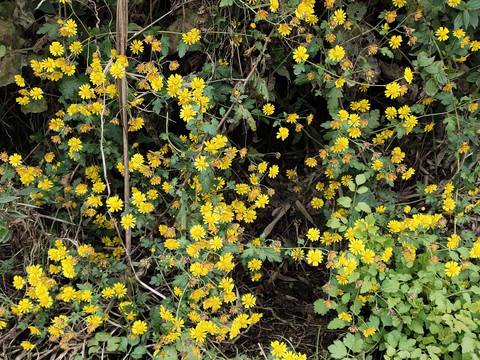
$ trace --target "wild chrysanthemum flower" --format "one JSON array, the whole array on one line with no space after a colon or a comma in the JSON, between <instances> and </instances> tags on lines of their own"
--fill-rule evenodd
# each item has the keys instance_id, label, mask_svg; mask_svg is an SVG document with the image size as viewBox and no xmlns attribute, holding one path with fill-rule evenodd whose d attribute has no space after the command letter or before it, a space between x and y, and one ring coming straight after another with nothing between
<instances>
[{"instance_id":1,"label":"wild chrysanthemum flower","mask_svg":"<svg viewBox=\"0 0 480 360\"><path fill-rule=\"evenodd\" d=\"M400 85L396 82L389 83L391 84L386 85L385 96L388 98L394 99L400 96L401 94L401 89Z\"/></svg>"},{"instance_id":2,"label":"wild chrysanthemum flower","mask_svg":"<svg viewBox=\"0 0 480 360\"><path fill-rule=\"evenodd\" d=\"M288 25L284 24L280 24L278 28L278 32L283 36L288 36L291 32L292 28Z\"/></svg>"},{"instance_id":3,"label":"wild chrysanthemum flower","mask_svg":"<svg viewBox=\"0 0 480 360\"><path fill-rule=\"evenodd\" d=\"M332 49L329 50L328 57L333 61L340 61L345 55L345 51L343 47L337 45Z\"/></svg>"},{"instance_id":4,"label":"wild chrysanthemum flower","mask_svg":"<svg viewBox=\"0 0 480 360\"><path fill-rule=\"evenodd\" d=\"M277 133L276 137L277 139L281 139L283 141L287 138L289 134L289 130L288 129L284 127L280 127Z\"/></svg>"},{"instance_id":5,"label":"wild chrysanthemum flower","mask_svg":"<svg viewBox=\"0 0 480 360\"><path fill-rule=\"evenodd\" d=\"M132 53L136 55L140 53L143 53L144 49L143 42L140 40L133 40L130 46L130 51L131 49Z\"/></svg>"},{"instance_id":6,"label":"wild chrysanthemum flower","mask_svg":"<svg viewBox=\"0 0 480 360\"><path fill-rule=\"evenodd\" d=\"M314 249L313 251L312 249L308 251L307 256L307 263L313 266L317 266L321 263L323 258L322 251L318 249Z\"/></svg>"},{"instance_id":7,"label":"wild chrysanthemum flower","mask_svg":"<svg viewBox=\"0 0 480 360\"><path fill-rule=\"evenodd\" d=\"M298 47L298 48L294 50L293 55L293 60L294 58L295 62L300 63L307 60L309 56L307 53L307 49L305 47L301 46Z\"/></svg>"},{"instance_id":8,"label":"wild chrysanthemum flower","mask_svg":"<svg viewBox=\"0 0 480 360\"><path fill-rule=\"evenodd\" d=\"M126 214L128 215L122 216L121 220L121 224L124 229L130 229L135 227L136 218L131 214Z\"/></svg>"},{"instance_id":9,"label":"wild chrysanthemum flower","mask_svg":"<svg viewBox=\"0 0 480 360\"><path fill-rule=\"evenodd\" d=\"M268 103L264 105L262 109L263 113L268 116L268 115L272 115L274 113L275 107L273 104L269 103Z\"/></svg>"},{"instance_id":10,"label":"wild chrysanthemum flower","mask_svg":"<svg viewBox=\"0 0 480 360\"><path fill-rule=\"evenodd\" d=\"M449 29L445 27L441 27L436 30L435 35L436 35L438 40L440 41L444 41L448 39L449 38L448 33L449 33Z\"/></svg>"},{"instance_id":11,"label":"wild chrysanthemum flower","mask_svg":"<svg viewBox=\"0 0 480 360\"><path fill-rule=\"evenodd\" d=\"M413 79L413 74L411 69L409 68L411 67L406 67L404 73L404 78L407 83L411 84L411 83Z\"/></svg>"},{"instance_id":12,"label":"wild chrysanthemum flower","mask_svg":"<svg viewBox=\"0 0 480 360\"><path fill-rule=\"evenodd\" d=\"M337 25L341 25L345 23L346 19L346 14L344 10L342 9L336 9L334 13L333 19Z\"/></svg>"},{"instance_id":13,"label":"wild chrysanthemum flower","mask_svg":"<svg viewBox=\"0 0 480 360\"><path fill-rule=\"evenodd\" d=\"M194 28L189 31L189 32L182 34L182 39L186 45L192 45L199 41L201 39L200 32L198 29Z\"/></svg>"},{"instance_id":14,"label":"wild chrysanthemum flower","mask_svg":"<svg viewBox=\"0 0 480 360\"><path fill-rule=\"evenodd\" d=\"M394 35L394 37L393 35L389 41L389 46L393 49L398 49L402 42L402 36L400 35Z\"/></svg>"},{"instance_id":15,"label":"wild chrysanthemum flower","mask_svg":"<svg viewBox=\"0 0 480 360\"><path fill-rule=\"evenodd\" d=\"M457 262L452 261L445 263L445 272L446 276L451 277L457 276L460 273L461 269Z\"/></svg>"}]
</instances>

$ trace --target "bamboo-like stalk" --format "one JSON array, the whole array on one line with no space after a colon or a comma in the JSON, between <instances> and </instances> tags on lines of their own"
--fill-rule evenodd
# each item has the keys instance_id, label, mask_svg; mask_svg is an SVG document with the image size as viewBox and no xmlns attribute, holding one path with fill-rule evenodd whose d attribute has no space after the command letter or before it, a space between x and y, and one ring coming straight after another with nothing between
<instances>
[{"instance_id":1,"label":"bamboo-like stalk","mask_svg":"<svg viewBox=\"0 0 480 360\"><path fill-rule=\"evenodd\" d=\"M129 175L128 140L128 124L127 101L127 84L126 75L122 78L117 80L117 87L119 100L120 114L123 126L123 145L124 179L124 199L125 209L128 209L128 202L130 195ZM117 0L117 8L116 15L117 19L116 30L116 47L117 55L125 55L126 53L128 30L128 0ZM131 248L131 229L125 229L125 244L127 256L130 256Z\"/></svg>"}]
</instances>

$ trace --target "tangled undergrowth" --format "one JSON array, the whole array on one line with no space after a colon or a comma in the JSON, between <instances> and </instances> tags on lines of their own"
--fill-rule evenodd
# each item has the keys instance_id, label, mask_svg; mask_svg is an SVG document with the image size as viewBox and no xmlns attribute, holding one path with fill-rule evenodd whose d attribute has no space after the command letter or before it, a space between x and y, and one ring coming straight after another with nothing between
<instances>
[{"instance_id":1,"label":"tangled undergrowth","mask_svg":"<svg viewBox=\"0 0 480 360\"><path fill-rule=\"evenodd\" d=\"M218 4L194 0L153 7L141 1L130 5L128 27L112 10L123 1L103 3L58 0L51 15L46 5L40 7L46 21L36 31L45 40L41 53L29 53L28 66L12 76L14 109L46 119L31 135L31 148L21 151L11 143L0 156L0 245L2 249L0 321L2 357L16 359L26 357L194 359L228 358L303 359L477 359L480 351L479 220L480 192L478 93L480 83L478 25L480 0L306 1L221 0Z\"/></svg>"}]
</instances>

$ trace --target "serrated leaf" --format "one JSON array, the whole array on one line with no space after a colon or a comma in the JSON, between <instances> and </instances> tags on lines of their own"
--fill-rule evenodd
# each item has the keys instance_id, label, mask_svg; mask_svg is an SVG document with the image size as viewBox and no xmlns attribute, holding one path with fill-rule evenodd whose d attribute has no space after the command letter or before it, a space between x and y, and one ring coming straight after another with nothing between
<instances>
[{"instance_id":1,"label":"serrated leaf","mask_svg":"<svg viewBox=\"0 0 480 360\"><path fill-rule=\"evenodd\" d=\"M360 352L363 348L363 340L357 332L355 335L348 333L343 340L343 342L346 346L346 347L354 352Z\"/></svg>"},{"instance_id":2,"label":"serrated leaf","mask_svg":"<svg viewBox=\"0 0 480 360\"><path fill-rule=\"evenodd\" d=\"M325 304L325 300L323 299L319 299L314 302L314 311L319 314L324 315L330 310Z\"/></svg>"},{"instance_id":3,"label":"serrated leaf","mask_svg":"<svg viewBox=\"0 0 480 360\"><path fill-rule=\"evenodd\" d=\"M332 357L336 359L343 359L348 353L347 349L343 342L339 340L336 340L333 344L328 347L328 349Z\"/></svg>"},{"instance_id":4,"label":"serrated leaf","mask_svg":"<svg viewBox=\"0 0 480 360\"><path fill-rule=\"evenodd\" d=\"M185 55L188 49L188 45L181 40L178 45L177 48L178 56L181 58Z\"/></svg>"},{"instance_id":5,"label":"serrated leaf","mask_svg":"<svg viewBox=\"0 0 480 360\"><path fill-rule=\"evenodd\" d=\"M340 329L344 328L347 324L344 320L341 320L341 319L337 317L330 321L327 327L329 328L327 329Z\"/></svg>"}]
</instances>

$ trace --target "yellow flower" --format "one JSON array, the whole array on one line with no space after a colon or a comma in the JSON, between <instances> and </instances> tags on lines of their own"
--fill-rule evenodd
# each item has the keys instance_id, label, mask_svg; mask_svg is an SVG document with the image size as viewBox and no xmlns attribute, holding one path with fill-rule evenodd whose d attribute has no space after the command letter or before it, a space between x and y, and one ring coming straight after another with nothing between
<instances>
[{"instance_id":1,"label":"yellow flower","mask_svg":"<svg viewBox=\"0 0 480 360\"><path fill-rule=\"evenodd\" d=\"M402 38L401 35L394 35L394 37L393 35L389 41L389 46L393 49L398 49L402 42Z\"/></svg>"},{"instance_id":2,"label":"yellow flower","mask_svg":"<svg viewBox=\"0 0 480 360\"><path fill-rule=\"evenodd\" d=\"M39 100L43 98L43 90L37 87L33 87L30 92L30 96L35 100Z\"/></svg>"},{"instance_id":3,"label":"yellow flower","mask_svg":"<svg viewBox=\"0 0 480 360\"><path fill-rule=\"evenodd\" d=\"M316 241L319 240L320 236L320 232L319 231L317 228L310 228L307 232L306 236L307 236L308 239L312 241Z\"/></svg>"},{"instance_id":4,"label":"yellow flower","mask_svg":"<svg viewBox=\"0 0 480 360\"><path fill-rule=\"evenodd\" d=\"M371 327L369 328L368 328L363 331L363 335L366 337L368 337L374 334L375 334L376 330L375 328Z\"/></svg>"},{"instance_id":5,"label":"yellow flower","mask_svg":"<svg viewBox=\"0 0 480 360\"><path fill-rule=\"evenodd\" d=\"M115 212L121 210L123 207L123 202L118 196L114 196L107 199L106 204L108 207L110 212Z\"/></svg>"},{"instance_id":6,"label":"yellow flower","mask_svg":"<svg viewBox=\"0 0 480 360\"><path fill-rule=\"evenodd\" d=\"M341 313L337 316L342 320L349 322L352 320L352 315L344 312Z\"/></svg>"},{"instance_id":7,"label":"yellow flower","mask_svg":"<svg viewBox=\"0 0 480 360\"><path fill-rule=\"evenodd\" d=\"M147 323L144 321L138 320L134 322L132 326L132 333L136 335L141 335L145 333L147 329Z\"/></svg>"},{"instance_id":8,"label":"yellow flower","mask_svg":"<svg viewBox=\"0 0 480 360\"><path fill-rule=\"evenodd\" d=\"M343 47L337 45L332 49L329 50L329 52L328 57L333 61L340 61L345 55L345 51Z\"/></svg>"},{"instance_id":9,"label":"yellow flower","mask_svg":"<svg viewBox=\"0 0 480 360\"><path fill-rule=\"evenodd\" d=\"M334 13L333 20L337 23L335 24L341 25L345 23L346 19L346 14L344 10L342 9L336 9Z\"/></svg>"},{"instance_id":10,"label":"yellow flower","mask_svg":"<svg viewBox=\"0 0 480 360\"><path fill-rule=\"evenodd\" d=\"M60 42L55 41L54 43L53 41L49 48L50 53L54 56L61 56L64 52L64 46L59 43Z\"/></svg>"},{"instance_id":11,"label":"yellow flower","mask_svg":"<svg viewBox=\"0 0 480 360\"><path fill-rule=\"evenodd\" d=\"M28 341L22 341L20 345L26 350L30 350L34 349L35 345L31 343Z\"/></svg>"},{"instance_id":12,"label":"yellow flower","mask_svg":"<svg viewBox=\"0 0 480 360\"><path fill-rule=\"evenodd\" d=\"M413 75L412 70L408 67L406 67L404 73L404 78L407 83L411 84L411 83L413 79Z\"/></svg>"},{"instance_id":13,"label":"yellow flower","mask_svg":"<svg viewBox=\"0 0 480 360\"><path fill-rule=\"evenodd\" d=\"M190 234L192 238L196 241L198 241L202 239L206 236L206 232L204 228L200 225L194 225L190 230Z\"/></svg>"},{"instance_id":14,"label":"yellow flower","mask_svg":"<svg viewBox=\"0 0 480 360\"><path fill-rule=\"evenodd\" d=\"M298 47L298 48L294 50L293 55L293 60L294 58L295 62L300 63L307 60L309 56L306 52L307 52L307 49L305 47L301 46Z\"/></svg>"},{"instance_id":15,"label":"yellow flower","mask_svg":"<svg viewBox=\"0 0 480 360\"><path fill-rule=\"evenodd\" d=\"M445 272L446 276L451 277L457 276L460 272L461 269L457 262L452 261L445 263Z\"/></svg>"},{"instance_id":16,"label":"yellow flower","mask_svg":"<svg viewBox=\"0 0 480 360\"><path fill-rule=\"evenodd\" d=\"M287 349L287 345L285 343L277 341L273 341L272 343L271 341L271 348L272 346L271 354L277 358L281 358L285 354Z\"/></svg>"},{"instance_id":17,"label":"yellow flower","mask_svg":"<svg viewBox=\"0 0 480 360\"><path fill-rule=\"evenodd\" d=\"M82 144L82 141L79 139L75 137L74 137L70 139L69 138L68 144L71 150L74 151L78 151L82 149L84 147L80 144Z\"/></svg>"},{"instance_id":18,"label":"yellow flower","mask_svg":"<svg viewBox=\"0 0 480 360\"><path fill-rule=\"evenodd\" d=\"M272 165L269 170L268 177L270 178L274 178L278 175L279 171L279 169L278 165Z\"/></svg>"},{"instance_id":19,"label":"yellow flower","mask_svg":"<svg viewBox=\"0 0 480 360\"><path fill-rule=\"evenodd\" d=\"M194 165L197 170L199 171L203 171L207 169L209 165L207 161L206 162L206 157L202 155L203 156L199 156L194 162Z\"/></svg>"},{"instance_id":20,"label":"yellow flower","mask_svg":"<svg viewBox=\"0 0 480 360\"><path fill-rule=\"evenodd\" d=\"M252 296L254 295L250 293L242 296L241 299L242 305L247 309L252 307L255 306L256 300L255 296Z\"/></svg>"},{"instance_id":21,"label":"yellow flower","mask_svg":"<svg viewBox=\"0 0 480 360\"><path fill-rule=\"evenodd\" d=\"M25 87L25 82L24 78L20 75L16 74L18 75L14 75L15 82L17 85L17 86L21 87Z\"/></svg>"},{"instance_id":22,"label":"yellow flower","mask_svg":"<svg viewBox=\"0 0 480 360\"><path fill-rule=\"evenodd\" d=\"M386 84L385 97L393 99L399 97L401 94L401 87L397 82L393 82L387 85Z\"/></svg>"},{"instance_id":23,"label":"yellow flower","mask_svg":"<svg viewBox=\"0 0 480 360\"><path fill-rule=\"evenodd\" d=\"M284 127L280 127L277 133L276 138L279 139L279 138L283 141L287 138L289 134L289 130L288 129Z\"/></svg>"},{"instance_id":24,"label":"yellow flower","mask_svg":"<svg viewBox=\"0 0 480 360\"><path fill-rule=\"evenodd\" d=\"M136 218L131 214L126 214L128 215L122 216L121 220L121 224L124 229L130 229L135 227Z\"/></svg>"},{"instance_id":25,"label":"yellow flower","mask_svg":"<svg viewBox=\"0 0 480 360\"><path fill-rule=\"evenodd\" d=\"M313 266L317 266L321 263L323 258L322 251L318 249L314 249L313 251L312 249L308 251L307 256L307 263Z\"/></svg>"},{"instance_id":26,"label":"yellow flower","mask_svg":"<svg viewBox=\"0 0 480 360\"><path fill-rule=\"evenodd\" d=\"M344 151L348 148L349 144L349 142L348 138L344 137L339 137L335 142L334 146L332 147L332 151L335 153Z\"/></svg>"},{"instance_id":27,"label":"yellow flower","mask_svg":"<svg viewBox=\"0 0 480 360\"><path fill-rule=\"evenodd\" d=\"M449 38L448 33L449 33L449 29L444 27L441 27L436 30L435 35L436 35L438 40L440 41L444 41L448 39Z\"/></svg>"},{"instance_id":28,"label":"yellow flower","mask_svg":"<svg viewBox=\"0 0 480 360\"><path fill-rule=\"evenodd\" d=\"M292 29L289 25L284 24L280 24L278 28L278 32L283 36L286 36L290 34Z\"/></svg>"},{"instance_id":29,"label":"yellow flower","mask_svg":"<svg viewBox=\"0 0 480 360\"><path fill-rule=\"evenodd\" d=\"M448 0L448 4L449 6L454 8L460 4L461 2L461 0Z\"/></svg>"},{"instance_id":30,"label":"yellow flower","mask_svg":"<svg viewBox=\"0 0 480 360\"><path fill-rule=\"evenodd\" d=\"M15 153L9 157L9 162L12 166L16 167L20 165L22 161L22 156L16 153Z\"/></svg>"},{"instance_id":31,"label":"yellow flower","mask_svg":"<svg viewBox=\"0 0 480 360\"><path fill-rule=\"evenodd\" d=\"M268 103L263 106L262 110L265 115L272 115L274 113L275 107L273 104L269 103Z\"/></svg>"},{"instance_id":32,"label":"yellow flower","mask_svg":"<svg viewBox=\"0 0 480 360\"><path fill-rule=\"evenodd\" d=\"M189 32L182 34L182 39L186 45L192 45L199 41L201 39L200 32L198 29L194 28L189 31Z\"/></svg>"},{"instance_id":33,"label":"yellow flower","mask_svg":"<svg viewBox=\"0 0 480 360\"><path fill-rule=\"evenodd\" d=\"M18 276L14 276L13 285L16 289L20 290L24 286L25 282L25 281L22 277Z\"/></svg>"},{"instance_id":34,"label":"yellow flower","mask_svg":"<svg viewBox=\"0 0 480 360\"><path fill-rule=\"evenodd\" d=\"M130 51L131 49L132 53L136 55L143 52L144 50L143 42L140 40L133 40L133 41L130 46Z\"/></svg>"}]
</instances>

